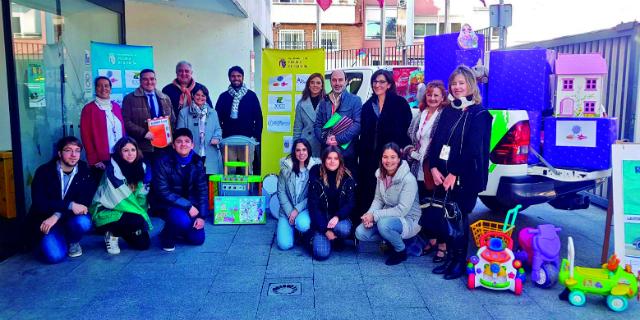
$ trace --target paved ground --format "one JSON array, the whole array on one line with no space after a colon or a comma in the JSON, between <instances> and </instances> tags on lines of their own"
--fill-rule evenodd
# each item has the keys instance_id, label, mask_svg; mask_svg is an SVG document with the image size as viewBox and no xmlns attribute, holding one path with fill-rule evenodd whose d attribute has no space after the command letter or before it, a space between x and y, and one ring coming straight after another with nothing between
<instances>
[{"instance_id":1,"label":"paved ground","mask_svg":"<svg viewBox=\"0 0 640 320\"><path fill-rule=\"evenodd\" d=\"M275 220L270 220L266 226L206 226L207 238L202 247L177 246L175 253L161 251L156 236L151 250L136 253L122 245L122 254L109 257L100 236L85 237L82 242L85 255L57 265L42 265L30 255L18 255L0 263L0 319L286 319L583 319L631 319L640 314L639 303L632 301L628 310L622 315L609 311L602 297L590 296L585 307L574 307L557 298L561 285L547 290L535 288L527 281L522 296L482 289L469 291L462 280L446 281L430 273L433 266L430 257L412 257L405 263L392 267L384 266L384 259L375 247L365 246L360 254L351 249L336 253L326 262L313 261L304 250L297 248L285 252L278 250L274 242ZM577 265L598 266L602 240L605 212L597 208L568 212L556 210L545 204L528 209L518 218L517 227L530 226L545 222L563 226L561 236L566 246L566 236L571 235L575 238ZM299 285L296 296L276 296L268 295L270 284L295 283ZM478 205L471 219L492 217L482 205ZM158 220L156 232L162 227Z\"/></svg>"}]
</instances>

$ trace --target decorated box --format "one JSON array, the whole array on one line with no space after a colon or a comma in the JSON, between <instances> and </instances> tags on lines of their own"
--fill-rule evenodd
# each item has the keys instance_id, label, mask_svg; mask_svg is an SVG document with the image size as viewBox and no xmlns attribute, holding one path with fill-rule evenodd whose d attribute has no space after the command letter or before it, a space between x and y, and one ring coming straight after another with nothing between
<instances>
[{"instance_id":1,"label":"decorated box","mask_svg":"<svg viewBox=\"0 0 640 320\"><path fill-rule=\"evenodd\" d=\"M477 62L475 55L479 54L482 59L484 58L483 50L484 46L484 36L481 34L477 34L478 41L476 49L469 49L461 48L458 42L459 33L448 34L429 36L425 37L424 41L425 51L425 83L434 80L442 80L448 87L448 78L460 62L466 62L470 55L474 55L474 60L472 66ZM461 51L459 55L457 51Z\"/></svg>"},{"instance_id":2,"label":"decorated box","mask_svg":"<svg viewBox=\"0 0 640 320\"><path fill-rule=\"evenodd\" d=\"M265 198L262 196L216 196L214 199L214 224L266 224L266 207Z\"/></svg>"},{"instance_id":3,"label":"decorated box","mask_svg":"<svg viewBox=\"0 0 640 320\"><path fill-rule=\"evenodd\" d=\"M603 106L603 82L607 72L607 65L605 59L598 53L590 54L560 54L555 62L556 76L556 89L555 116L572 117L599 117L602 113L601 106Z\"/></svg>"},{"instance_id":4,"label":"decorated box","mask_svg":"<svg viewBox=\"0 0 640 320\"><path fill-rule=\"evenodd\" d=\"M514 109L541 112L552 108L550 88L550 78L555 55L555 51L544 49L528 49L524 50L507 50L491 51L489 62L489 77L488 96L485 103L490 109Z\"/></svg>"},{"instance_id":5,"label":"decorated box","mask_svg":"<svg viewBox=\"0 0 640 320\"><path fill-rule=\"evenodd\" d=\"M589 171L611 169L611 146L617 138L617 118L565 118L545 117L544 132L543 157L554 167L576 169Z\"/></svg>"}]
</instances>

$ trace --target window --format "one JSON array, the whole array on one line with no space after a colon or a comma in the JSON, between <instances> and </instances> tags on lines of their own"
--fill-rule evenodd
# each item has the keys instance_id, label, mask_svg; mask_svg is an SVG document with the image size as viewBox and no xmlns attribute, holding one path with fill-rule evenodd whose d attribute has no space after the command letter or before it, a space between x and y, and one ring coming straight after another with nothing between
<instances>
[{"instance_id":1,"label":"window","mask_svg":"<svg viewBox=\"0 0 640 320\"><path fill-rule=\"evenodd\" d=\"M455 33L460 32L461 28L461 23L452 23L450 24L451 28L451 33ZM443 23L439 23L439 34L444 34L445 32L445 24Z\"/></svg>"},{"instance_id":2,"label":"window","mask_svg":"<svg viewBox=\"0 0 640 320\"><path fill-rule=\"evenodd\" d=\"M585 101L584 104L584 113L587 114L595 114L595 101Z\"/></svg>"},{"instance_id":3,"label":"window","mask_svg":"<svg viewBox=\"0 0 640 320\"><path fill-rule=\"evenodd\" d=\"M335 51L340 50L340 32L337 30L321 30L322 37L321 38L321 47L326 49L328 51ZM317 31L313 31L313 41L315 45L317 37L316 37Z\"/></svg>"},{"instance_id":4,"label":"window","mask_svg":"<svg viewBox=\"0 0 640 320\"><path fill-rule=\"evenodd\" d=\"M279 41L278 42L278 49L289 49L293 50L300 49L305 49L304 36L304 30L280 30L278 34Z\"/></svg>"},{"instance_id":5,"label":"window","mask_svg":"<svg viewBox=\"0 0 640 320\"><path fill-rule=\"evenodd\" d=\"M380 39L381 36L380 31L380 17L381 13L380 8L376 7L366 7L366 26L365 35L366 39ZM395 8L385 8L385 39L396 39L396 34L397 9Z\"/></svg>"},{"instance_id":6,"label":"window","mask_svg":"<svg viewBox=\"0 0 640 320\"><path fill-rule=\"evenodd\" d=\"M432 35L436 35L437 33L437 24L435 23L417 23L415 24L414 25L414 37L417 38L422 38L426 36Z\"/></svg>"},{"instance_id":7,"label":"window","mask_svg":"<svg viewBox=\"0 0 640 320\"><path fill-rule=\"evenodd\" d=\"M587 78L586 81L586 85L585 90L590 91L595 91L597 87L597 79L593 78Z\"/></svg>"},{"instance_id":8,"label":"window","mask_svg":"<svg viewBox=\"0 0 640 320\"><path fill-rule=\"evenodd\" d=\"M273 0L273 3L302 3L305 1L303 0Z\"/></svg>"},{"instance_id":9,"label":"window","mask_svg":"<svg viewBox=\"0 0 640 320\"><path fill-rule=\"evenodd\" d=\"M565 91L573 91L573 79L563 79L562 81L563 85L562 90Z\"/></svg>"}]
</instances>

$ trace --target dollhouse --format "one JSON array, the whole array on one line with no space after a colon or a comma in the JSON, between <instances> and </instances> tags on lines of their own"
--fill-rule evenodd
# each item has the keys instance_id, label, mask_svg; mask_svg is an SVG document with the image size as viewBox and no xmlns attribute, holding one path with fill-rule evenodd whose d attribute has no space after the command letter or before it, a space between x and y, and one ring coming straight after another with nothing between
<instances>
[{"instance_id":1,"label":"dollhouse","mask_svg":"<svg viewBox=\"0 0 640 320\"><path fill-rule=\"evenodd\" d=\"M598 53L590 54L559 54L555 63L555 69L557 78L555 112L555 115L561 117L600 117L601 113L600 106L604 104L602 96L604 78L607 73L607 67L605 59Z\"/></svg>"}]
</instances>

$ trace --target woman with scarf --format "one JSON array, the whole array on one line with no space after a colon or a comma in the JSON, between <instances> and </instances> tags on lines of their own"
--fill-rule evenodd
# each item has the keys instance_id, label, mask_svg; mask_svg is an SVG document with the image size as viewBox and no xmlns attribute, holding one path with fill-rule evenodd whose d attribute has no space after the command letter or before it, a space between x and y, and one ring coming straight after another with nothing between
<instances>
[{"instance_id":1,"label":"woman with scarf","mask_svg":"<svg viewBox=\"0 0 640 320\"><path fill-rule=\"evenodd\" d=\"M193 71L191 63L183 60L178 62L176 66L176 78L162 89L162 92L170 98L175 115L177 116L182 108L190 106L192 103L192 95L198 90L203 89L208 90L205 86L197 82L193 78ZM212 103L208 94L206 96L206 101L211 107Z\"/></svg>"},{"instance_id":2,"label":"woman with scarf","mask_svg":"<svg viewBox=\"0 0 640 320\"><path fill-rule=\"evenodd\" d=\"M88 163L96 180L99 180L109 161L111 152L117 141L124 136L125 131L121 108L115 101L111 101L110 97L112 84L109 78L100 76L95 79L94 84L96 92L96 99L90 102L84 106L81 113L80 122L81 139L85 148Z\"/></svg>"},{"instance_id":3,"label":"woman with scarf","mask_svg":"<svg viewBox=\"0 0 640 320\"><path fill-rule=\"evenodd\" d=\"M148 207L147 196L149 192L149 185L151 178L150 172L142 160L142 153L139 149L136 141L129 137L123 137L115 144L113 153L110 160L106 166L105 173L95 194L90 210L94 224L99 232L104 233L104 240L108 254L120 254L119 237L123 238L131 248L139 250L147 250L150 245L149 231L152 227L147 211Z\"/></svg>"},{"instance_id":4,"label":"woman with scarf","mask_svg":"<svg viewBox=\"0 0 640 320\"><path fill-rule=\"evenodd\" d=\"M217 113L207 102L208 92L206 88L203 87L193 92L192 101L191 105L181 109L178 117L177 128L188 128L194 135L194 152L204 159L205 168L208 175L222 173L222 167L221 154L219 148L222 137L222 132Z\"/></svg>"}]
</instances>

